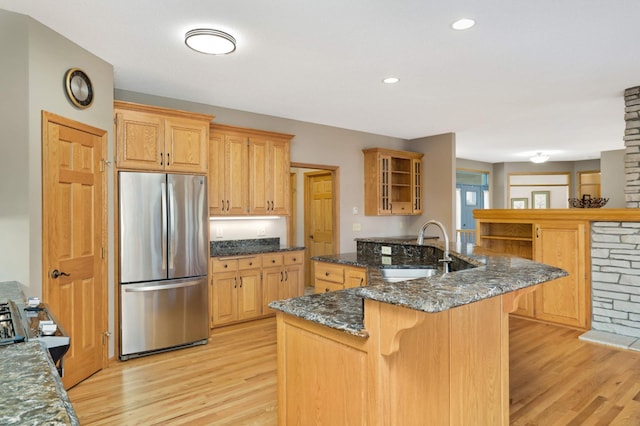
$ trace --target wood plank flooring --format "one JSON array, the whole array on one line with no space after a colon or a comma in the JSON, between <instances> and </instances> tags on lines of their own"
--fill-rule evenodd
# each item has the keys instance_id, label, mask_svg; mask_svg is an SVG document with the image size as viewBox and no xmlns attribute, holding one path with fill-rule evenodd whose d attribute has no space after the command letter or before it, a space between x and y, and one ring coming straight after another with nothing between
<instances>
[{"instance_id":1,"label":"wood plank flooring","mask_svg":"<svg viewBox=\"0 0 640 426\"><path fill-rule=\"evenodd\" d=\"M274 319L267 319L237 329L215 334L208 345L160 354L119 363L94 375L68 392L82 425L277 425L276 356L276 328ZM511 425L640 425L640 353L619 350L580 341L578 331L511 318Z\"/></svg>"}]
</instances>

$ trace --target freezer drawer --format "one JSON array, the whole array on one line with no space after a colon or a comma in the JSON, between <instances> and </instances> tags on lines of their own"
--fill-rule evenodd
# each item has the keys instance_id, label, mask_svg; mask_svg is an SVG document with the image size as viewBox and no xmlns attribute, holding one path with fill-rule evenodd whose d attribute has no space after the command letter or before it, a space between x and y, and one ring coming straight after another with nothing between
<instances>
[{"instance_id":1,"label":"freezer drawer","mask_svg":"<svg viewBox=\"0 0 640 426\"><path fill-rule=\"evenodd\" d=\"M120 359L126 359L153 351L158 351L195 343L206 343L208 333L207 276L194 278L120 285L120 327Z\"/></svg>"}]
</instances>

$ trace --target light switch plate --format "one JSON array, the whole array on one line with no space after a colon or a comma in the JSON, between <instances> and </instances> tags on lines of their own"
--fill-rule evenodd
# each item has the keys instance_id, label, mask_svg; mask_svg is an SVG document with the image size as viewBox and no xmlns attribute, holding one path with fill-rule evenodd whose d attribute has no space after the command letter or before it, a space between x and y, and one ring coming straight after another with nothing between
<instances>
[{"instance_id":1,"label":"light switch plate","mask_svg":"<svg viewBox=\"0 0 640 426\"><path fill-rule=\"evenodd\" d=\"M381 246L381 254L386 255L391 255L392 253L392 248L388 246Z\"/></svg>"}]
</instances>

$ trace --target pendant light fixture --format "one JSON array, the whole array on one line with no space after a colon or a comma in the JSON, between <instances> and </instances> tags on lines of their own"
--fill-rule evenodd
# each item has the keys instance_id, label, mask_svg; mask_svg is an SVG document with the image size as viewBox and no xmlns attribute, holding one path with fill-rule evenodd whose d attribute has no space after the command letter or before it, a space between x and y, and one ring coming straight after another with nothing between
<instances>
[{"instance_id":1,"label":"pendant light fixture","mask_svg":"<svg viewBox=\"0 0 640 426\"><path fill-rule=\"evenodd\" d=\"M227 33L218 30L201 28L188 31L185 35L185 44L190 48L201 53L213 55L224 55L234 52L236 48L236 41L234 37Z\"/></svg>"}]
</instances>

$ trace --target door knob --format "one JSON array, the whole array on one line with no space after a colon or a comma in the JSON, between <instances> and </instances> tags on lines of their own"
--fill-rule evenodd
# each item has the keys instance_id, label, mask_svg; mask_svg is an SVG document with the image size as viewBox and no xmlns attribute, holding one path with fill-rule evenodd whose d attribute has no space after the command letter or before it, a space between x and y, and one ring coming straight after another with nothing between
<instances>
[{"instance_id":1,"label":"door knob","mask_svg":"<svg viewBox=\"0 0 640 426\"><path fill-rule=\"evenodd\" d=\"M54 269L50 274L53 279L56 279L61 276L70 276L70 274L57 270L59 269Z\"/></svg>"}]
</instances>

